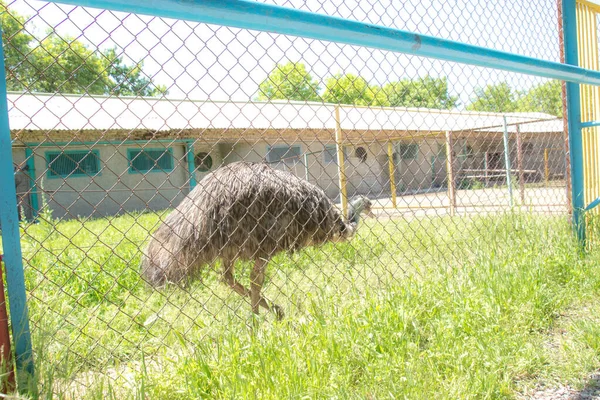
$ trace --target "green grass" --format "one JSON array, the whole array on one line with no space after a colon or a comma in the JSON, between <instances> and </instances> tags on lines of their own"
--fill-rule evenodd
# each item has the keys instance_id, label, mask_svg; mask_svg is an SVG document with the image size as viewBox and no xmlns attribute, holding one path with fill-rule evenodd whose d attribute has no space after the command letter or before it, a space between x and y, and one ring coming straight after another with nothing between
<instances>
[{"instance_id":1,"label":"green grass","mask_svg":"<svg viewBox=\"0 0 600 400\"><path fill-rule=\"evenodd\" d=\"M70 221L51 226L44 223L28 227L23 244L39 392L45 398L141 398L154 399L247 398L268 399L297 398L439 398L511 398L538 383L583 385L587 374L600 367L600 295L599 251L583 255L576 250L566 217L511 215L491 217L366 221L350 243L311 248L292 255L280 254L270 264L264 294L286 310L286 320L277 323L270 314L262 314L254 329L249 304L220 283L216 272L209 271L187 290L168 288L157 292L146 287L138 276L139 249L160 218L155 214L140 214L84 222ZM237 277L247 285L249 264L238 265Z\"/></svg>"}]
</instances>

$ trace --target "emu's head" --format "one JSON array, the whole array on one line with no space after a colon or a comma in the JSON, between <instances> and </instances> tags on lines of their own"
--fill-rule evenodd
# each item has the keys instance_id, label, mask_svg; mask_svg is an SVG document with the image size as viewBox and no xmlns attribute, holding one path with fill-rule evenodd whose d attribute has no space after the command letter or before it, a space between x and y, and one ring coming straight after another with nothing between
<instances>
[{"instance_id":1,"label":"emu's head","mask_svg":"<svg viewBox=\"0 0 600 400\"><path fill-rule=\"evenodd\" d=\"M360 216L364 214L370 217L375 217L372 211L372 203L366 196L358 196L353 198L348 202L347 221L345 222L340 217L339 224L339 234L337 234L333 240L337 242L348 240L353 237L355 233L360 220Z\"/></svg>"},{"instance_id":2,"label":"emu's head","mask_svg":"<svg viewBox=\"0 0 600 400\"><path fill-rule=\"evenodd\" d=\"M365 196L357 196L348 201L348 213L347 217L348 223L352 224L357 225L360 219L360 215L364 213L366 215L370 217L375 217L375 216L372 210L372 201Z\"/></svg>"}]
</instances>

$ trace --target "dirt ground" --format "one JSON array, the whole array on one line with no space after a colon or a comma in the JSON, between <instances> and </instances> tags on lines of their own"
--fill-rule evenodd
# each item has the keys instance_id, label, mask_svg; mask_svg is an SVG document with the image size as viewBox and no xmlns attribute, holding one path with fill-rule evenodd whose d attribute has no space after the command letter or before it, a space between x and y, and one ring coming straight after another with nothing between
<instances>
[{"instance_id":1,"label":"dirt ground","mask_svg":"<svg viewBox=\"0 0 600 400\"><path fill-rule=\"evenodd\" d=\"M455 215L478 214L484 214L510 211L511 209L543 214L562 214L568 212L567 199L567 192L565 186L553 186L549 187L527 187L522 194L518 188L512 190L512 208L510 194L507 188L491 188L471 190L456 190L456 202ZM374 199L374 212L380 216L398 217L441 216L451 214L450 201L447 191L441 191L416 194L398 195L396 201L396 208L394 209L391 197Z\"/></svg>"}]
</instances>

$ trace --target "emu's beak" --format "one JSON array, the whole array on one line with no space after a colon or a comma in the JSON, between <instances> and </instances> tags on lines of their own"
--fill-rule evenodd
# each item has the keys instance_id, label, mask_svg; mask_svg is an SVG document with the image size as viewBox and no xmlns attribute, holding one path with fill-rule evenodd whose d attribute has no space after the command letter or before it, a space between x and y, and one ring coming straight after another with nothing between
<instances>
[{"instance_id":1,"label":"emu's beak","mask_svg":"<svg viewBox=\"0 0 600 400\"><path fill-rule=\"evenodd\" d=\"M371 209L367 209L369 210L366 210L366 215L371 218L376 218L376 216Z\"/></svg>"}]
</instances>

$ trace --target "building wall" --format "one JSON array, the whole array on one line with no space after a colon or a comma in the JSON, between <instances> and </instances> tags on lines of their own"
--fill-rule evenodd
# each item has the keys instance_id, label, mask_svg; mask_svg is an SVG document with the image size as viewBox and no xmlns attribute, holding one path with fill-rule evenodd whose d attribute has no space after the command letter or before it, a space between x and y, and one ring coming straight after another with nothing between
<instances>
[{"instance_id":1,"label":"building wall","mask_svg":"<svg viewBox=\"0 0 600 400\"><path fill-rule=\"evenodd\" d=\"M408 141L400 141L396 143L396 147L398 154L396 158L397 183L398 193L419 191L435 189L445 186L447 178L446 155L446 142L444 137L433 137L431 138L418 138ZM461 156L464 146L463 140L455 139L453 145L455 160L454 165L455 170L463 168L464 161ZM401 157L399 147L401 143L418 145L418 152L416 158L407 160Z\"/></svg>"},{"instance_id":2,"label":"building wall","mask_svg":"<svg viewBox=\"0 0 600 400\"><path fill-rule=\"evenodd\" d=\"M546 179L546 166L547 166L548 179L565 179L566 157L564 149L563 133L543 133L541 134L523 134L522 139L523 146L522 159L522 167L525 172L526 182L537 182ZM474 155L470 162L470 168L485 169L485 154L488 153L488 169L498 168L503 170L505 166L504 153L504 146L502 134L489 134L482 137L472 137L467 140L474 150ZM509 146L511 169L518 170L518 158L516 138L512 133L509 138ZM489 175L503 175L498 177L490 179L491 183L505 183L505 172L489 172ZM548 156L547 165L545 159L546 149Z\"/></svg>"},{"instance_id":3,"label":"building wall","mask_svg":"<svg viewBox=\"0 0 600 400\"><path fill-rule=\"evenodd\" d=\"M97 217L120 214L124 212L166 209L177 205L189 190L187 164L184 144L178 143L169 146L173 155L173 168L170 172L154 171L143 173L130 171L128 156L128 149L141 149L141 144L117 145L104 144L91 146L73 145L64 147L46 146L32 148L35 170L32 174L35 178L39 206L46 202L55 218ZM91 177L87 175L63 177L49 175L47 157L48 152L71 151L83 151L88 150L96 151L100 159L100 172ZM147 149L164 148L165 144L148 144ZM18 155L21 149L15 149L13 154Z\"/></svg>"},{"instance_id":4,"label":"building wall","mask_svg":"<svg viewBox=\"0 0 600 400\"><path fill-rule=\"evenodd\" d=\"M128 149L141 148L143 142L121 145L101 144L92 146L74 145L62 148L57 146L32 146L38 204L47 202L55 217L61 218L84 217L97 217L134 211L157 210L175 207L189 191L189 163L186 143L178 142L170 145L174 159L173 170L166 172L133 173L129 168ZM403 141L418 144L417 156L413 159L402 159L398 153L400 141L394 143L394 176L398 194L445 187L447 178L444 136ZM348 197L363 193L374 198L390 196L388 142L374 142L349 144L344 147ZM290 143L300 145L302 156L295 162L271 163L274 168L288 171L319 186L331 199L339 200L338 168L336 159L326 160L323 146L335 144L303 141ZM269 146L286 145L285 141L247 141L211 143L197 139L193 146L193 154L208 153L213 161L209 171L194 170L197 184L201 186L204 176L223 165L242 160L264 162ZM551 179L564 177L565 161L562 134L523 135L524 148L523 169L537 171L527 175L528 181L545 179L544 149L549 149L548 171ZM458 181L467 175L466 169L483 169L485 152L500 156L499 167L504 168L504 148L501 135L486 135L454 138L454 168ZM97 151L101 161L102 170L95 176L50 177L47 172L46 153L54 151L88 150ZM13 149L15 163L26 163L26 153L23 147ZM510 141L512 168L517 169L516 141L512 137ZM157 142L146 142L146 148L164 148L165 144ZM357 147L365 148L366 159L358 158ZM304 162L304 153L308 162L308 175ZM503 183L502 175L497 182Z\"/></svg>"},{"instance_id":5,"label":"building wall","mask_svg":"<svg viewBox=\"0 0 600 400\"><path fill-rule=\"evenodd\" d=\"M307 153L308 168L308 177L303 156L295 162L291 161L286 162L272 163L271 166L275 168L288 171L316 185L325 191L328 197L336 200L339 195L339 181L337 161L328 162L325 160L324 145L334 145L334 143L308 142L294 142L276 141L272 142L260 141L250 143L242 142L234 144L223 144L221 148L225 164L242 160L258 162L266 161L268 146L289 145L300 145L302 154ZM345 145L345 169L347 180L347 193L349 197L359 194L366 194L377 196L383 193L389 194L389 176L387 160L387 144L375 143L368 144ZM366 161L362 160L356 156L356 150L359 146L364 148L367 153Z\"/></svg>"},{"instance_id":6,"label":"building wall","mask_svg":"<svg viewBox=\"0 0 600 400\"><path fill-rule=\"evenodd\" d=\"M207 142L201 140L197 140L193 142L193 152L194 156L200 153L207 153L210 157L212 162L212 166L209 171L204 171L200 169L195 166L195 173L196 183L200 182L203 178L211 172L220 167L224 162L223 157L223 153L221 145L217 143L213 143Z\"/></svg>"}]
</instances>

